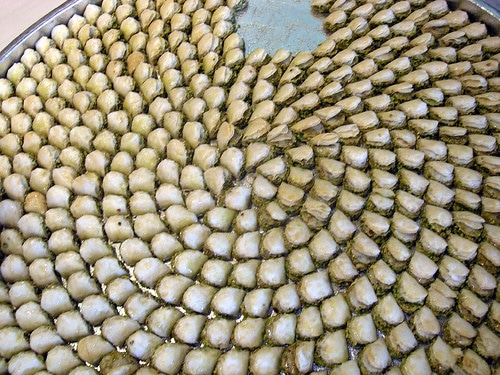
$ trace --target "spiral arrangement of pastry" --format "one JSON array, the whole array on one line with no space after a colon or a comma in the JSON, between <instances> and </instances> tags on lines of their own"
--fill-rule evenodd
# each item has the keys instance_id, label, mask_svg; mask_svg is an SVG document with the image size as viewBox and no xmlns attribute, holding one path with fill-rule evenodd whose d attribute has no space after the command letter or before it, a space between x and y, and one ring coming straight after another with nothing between
<instances>
[{"instance_id":1,"label":"spiral arrangement of pastry","mask_svg":"<svg viewBox=\"0 0 500 375\"><path fill-rule=\"evenodd\" d=\"M262 47L248 52L235 24L235 11L245 6L242 0L104 0L58 26L25 52L0 81L0 276L0 373L21 374L336 374L494 374L499 370L500 335L500 158L498 154L500 134L500 39L462 10L451 10L445 0L312 0L313 11L324 13L325 40L313 50L293 54L281 48L272 57Z\"/></svg>"}]
</instances>

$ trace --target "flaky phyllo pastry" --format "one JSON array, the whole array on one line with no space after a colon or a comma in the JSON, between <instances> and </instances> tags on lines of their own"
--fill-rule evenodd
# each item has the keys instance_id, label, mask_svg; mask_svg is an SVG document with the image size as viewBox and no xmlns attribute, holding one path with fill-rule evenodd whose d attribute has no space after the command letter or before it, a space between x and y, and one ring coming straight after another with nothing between
<instances>
[{"instance_id":1,"label":"flaky phyllo pastry","mask_svg":"<svg viewBox=\"0 0 500 375\"><path fill-rule=\"evenodd\" d=\"M326 39L313 50L294 53L281 49L271 55L263 48L246 51L234 14L246 5L240 0L105 0L55 26L6 71L0 82L0 248L0 373L23 374L310 374L496 374L499 370L500 344L500 155L500 37L463 10L452 9L445 0L312 0L312 11L322 14Z\"/></svg>"}]
</instances>

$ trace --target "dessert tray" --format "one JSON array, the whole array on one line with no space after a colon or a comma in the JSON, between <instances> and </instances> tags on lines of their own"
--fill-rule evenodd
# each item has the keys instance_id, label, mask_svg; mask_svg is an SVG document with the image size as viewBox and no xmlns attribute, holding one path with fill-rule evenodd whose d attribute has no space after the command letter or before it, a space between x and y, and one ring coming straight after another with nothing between
<instances>
[{"instance_id":1,"label":"dessert tray","mask_svg":"<svg viewBox=\"0 0 500 375\"><path fill-rule=\"evenodd\" d=\"M0 54L0 374L190 374L497 374L500 370L500 156L500 23L498 11L486 2L434 0L312 0L307 8L321 21L325 38L310 50L297 43L297 51L281 48L269 54L264 36L259 47L249 50L238 28L238 17L254 0L78 0L66 2L21 35Z\"/></svg>"}]
</instances>

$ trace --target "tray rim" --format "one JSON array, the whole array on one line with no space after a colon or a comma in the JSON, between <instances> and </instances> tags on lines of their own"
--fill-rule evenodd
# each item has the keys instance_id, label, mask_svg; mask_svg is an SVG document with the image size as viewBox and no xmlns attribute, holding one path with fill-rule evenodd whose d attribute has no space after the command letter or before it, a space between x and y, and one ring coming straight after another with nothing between
<instances>
[{"instance_id":1,"label":"tray rim","mask_svg":"<svg viewBox=\"0 0 500 375\"><path fill-rule=\"evenodd\" d=\"M66 24L73 14L83 14L85 7L89 4L100 4L103 0L68 0L41 18L25 30L2 50L0 52L0 78L5 77L7 71L13 64L19 61L26 48L34 48L36 42L43 36L48 36L55 25L62 24ZM452 9L462 9L473 15L474 21L479 21L486 24L490 32L500 35L500 9L497 10L490 5L481 0L446 0Z\"/></svg>"},{"instance_id":2,"label":"tray rim","mask_svg":"<svg viewBox=\"0 0 500 375\"><path fill-rule=\"evenodd\" d=\"M474 17L474 21L482 22L487 25L488 28L491 33L496 34L500 36L500 4L498 10L489 4L484 1L480 0L446 0L450 5L451 9L460 9L466 11Z\"/></svg>"},{"instance_id":3,"label":"tray rim","mask_svg":"<svg viewBox=\"0 0 500 375\"><path fill-rule=\"evenodd\" d=\"M5 77L7 71L13 64L19 61L26 48L34 48L37 41L44 36L49 36L53 27L59 24L66 24L71 17L75 14L83 14L85 7L89 4L99 4L103 0L67 0L59 6L39 19L8 44L4 49L0 51L0 77Z\"/></svg>"}]
</instances>

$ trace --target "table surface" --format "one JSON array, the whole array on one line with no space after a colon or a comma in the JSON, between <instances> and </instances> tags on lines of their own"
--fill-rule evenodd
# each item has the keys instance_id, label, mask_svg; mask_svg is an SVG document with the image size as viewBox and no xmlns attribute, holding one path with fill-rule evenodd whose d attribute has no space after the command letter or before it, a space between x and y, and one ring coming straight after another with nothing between
<instances>
[{"instance_id":1,"label":"table surface","mask_svg":"<svg viewBox=\"0 0 500 375\"><path fill-rule=\"evenodd\" d=\"M0 0L0 51L4 49L9 43L29 27L45 15L65 2L65 0Z\"/></svg>"}]
</instances>

